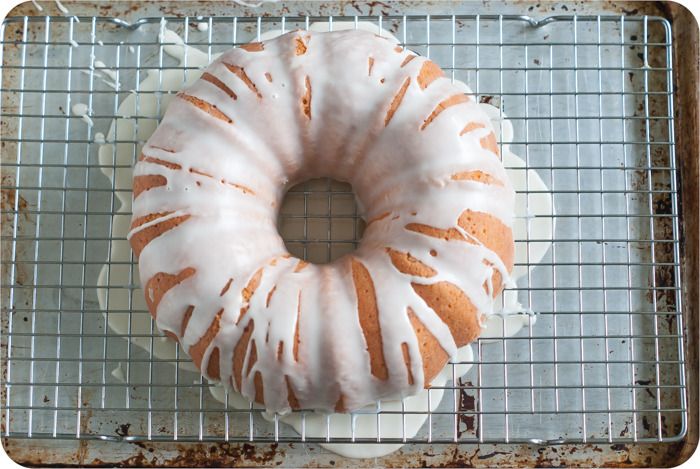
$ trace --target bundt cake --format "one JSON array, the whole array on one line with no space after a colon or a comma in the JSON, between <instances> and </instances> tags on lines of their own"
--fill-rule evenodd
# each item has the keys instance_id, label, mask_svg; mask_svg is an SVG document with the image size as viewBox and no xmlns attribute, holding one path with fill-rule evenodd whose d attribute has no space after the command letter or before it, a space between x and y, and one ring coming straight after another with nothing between
<instances>
[{"instance_id":1,"label":"bundt cake","mask_svg":"<svg viewBox=\"0 0 700 469\"><path fill-rule=\"evenodd\" d=\"M300 408L352 411L379 399L409 395L427 387L458 348L474 340L513 266L514 246L512 231L514 193L499 157L495 136L488 117L460 82L452 82L435 63L372 33L360 30L319 33L298 30L271 40L234 48L213 61L194 84L176 96L135 164L133 180L133 217L128 239L137 258L148 309L162 331L179 342L208 379L218 380L274 412ZM290 256L276 227L277 213L287 187L314 177L329 177L351 183L368 225L357 250L328 264L315 265Z\"/></svg>"}]
</instances>

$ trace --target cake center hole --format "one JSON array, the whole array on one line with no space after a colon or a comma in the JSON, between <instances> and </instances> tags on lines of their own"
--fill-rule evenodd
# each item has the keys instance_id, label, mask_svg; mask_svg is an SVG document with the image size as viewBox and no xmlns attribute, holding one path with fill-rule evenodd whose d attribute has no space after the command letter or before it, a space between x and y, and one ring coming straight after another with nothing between
<instances>
[{"instance_id":1,"label":"cake center hole","mask_svg":"<svg viewBox=\"0 0 700 469\"><path fill-rule=\"evenodd\" d=\"M294 256L316 264L328 263L355 250L360 242L366 224L360 217L355 195L350 184L327 178L309 180L291 187L283 199L278 218L278 231L284 240L287 250Z\"/></svg>"}]
</instances>

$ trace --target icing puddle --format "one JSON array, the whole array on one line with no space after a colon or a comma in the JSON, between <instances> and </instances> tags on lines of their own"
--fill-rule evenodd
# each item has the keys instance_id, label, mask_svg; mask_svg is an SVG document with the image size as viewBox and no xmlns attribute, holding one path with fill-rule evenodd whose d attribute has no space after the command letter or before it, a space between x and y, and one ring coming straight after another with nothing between
<instances>
[{"instance_id":1,"label":"icing puddle","mask_svg":"<svg viewBox=\"0 0 700 469\"><path fill-rule=\"evenodd\" d=\"M130 284L139 285L138 279L132 277L132 252L126 237L131 221L131 198L133 145L128 141L146 141L157 127L154 119L142 119L136 127L130 115L162 115L176 92L194 82L202 74L197 70L166 69L159 72L151 70L135 92L124 99L118 109L107 136L95 141L100 145L98 157L103 172L113 183L119 207L114 214L108 260L98 278L98 300L107 317L110 328L120 335L128 335L134 344L152 353L157 358L172 361L188 355L167 337L150 338L154 328L149 314L129 314L130 311L147 311L142 290L122 287ZM446 383L467 374L474 359L472 346L460 348L455 361L466 364L447 365L432 383L435 388L401 400L387 400L351 414L327 414L319 412L294 412L276 417L308 438L314 438L401 439L414 437L424 424L429 412L435 411L442 400ZM524 170L525 162L510 151L508 144L504 143L502 149L504 163L516 193L516 216L513 228L515 240L535 239L552 240L552 198L542 179L532 170ZM525 311L518 301L517 291L507 290L503 293L503 302L495 301L496 313L488 318L481 336L487 342L514 335L535 323L537 317L530 311ZM163 21L159 36L164 52L190 67L204 67L217 57L186 45L176 33L166 28ZM399 449L401 444L322 444L324 448L346 457L365 458L383 456ZM542 259L551 243L539 242L516 247L513 280L522 277ZM513 127L496 108L488 104L481 104L493 122L498 139L508 143L513 140ZM219 384L208 387L216 400L238 409L250 409L250 402L236 392L226 392ZM359 28L380 32L375 25L368 23L345 23L333 22L333 30ZM199 372L190 361L182 360L177 363L184 370ZM328 23L313 23L309 29L316 31L328 31ZM261 35L260 40L271 39L283 32L271 31ZM256 405L266 420L274 421L275 417ZM120 368L113 373L115 377L124 375ZM128 143L109 144L105 142L124 141ZM393 37L389 32L382 31L383 36ZM382 411L380 423L376 413ZM159 96L152 91L162 91Z\"/></svg>"}]
</instances>

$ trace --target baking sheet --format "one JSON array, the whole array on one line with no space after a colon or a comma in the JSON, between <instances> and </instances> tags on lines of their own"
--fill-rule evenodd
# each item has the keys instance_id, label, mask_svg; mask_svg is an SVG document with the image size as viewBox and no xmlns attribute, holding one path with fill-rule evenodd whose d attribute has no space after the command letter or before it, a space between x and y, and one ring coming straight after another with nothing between
<instances>
[{"instance_id":1,"label":"baking sheet","mask_svg":"<svg viewBox=\"0 0 700 469\"><path fill-rule=\"evenodd\" d=\"M540 439L631 440L681 437L682 393L678 392L679 376L657 374L657 357L678 366L677 313L674 291L674 250L672 216L650 217L648 213L675 214L673 206L662 203L672 193L667 98L647 93L668 85L666 75L635 70L641 67L632 36L641 37L638 20L624 24L632 44L622 49L617 45L599 46L596 24L580 23L573 39L570 19L533 29L524 22L502 29L502 20L465 21L459 36L442 43L453 19L432 22L421 16L416 22L416 41L425 43L425 33L436 39L423 52L450 67L450 40L463 40L458 52L476 50L475 31L480 30L479 95L497 97L509 115L521 118L515 129L530 165L552 184L563 230L547 267L534 270L522 295L540 314L536 328L520 339L481 347L481 396L463 392L457 402L466 406L457 422L465 428L459 441ZM206 393L178 373L180 387L147 385L144 379L124 385L110 381L111 365L128 361L129 377L153 377L156 383L172 383L171 364L156 362L118 337L105 336L104 322L97 321L99 310L91 293L98 264L105 256L104 226L111 212L111 191L94 166L95 150L85 126L72 122L68 131L70 147L65 143L66 117L44 118L44 146L24 137L20 182L27 212L13 217L20 235L41 235L41 271L34 268L34 240L15 243L15 256L22 260L7 275L25 287L37 282L39 289L15 288L13 301L29 303L18 308L12 325L13 363L10 406L19 408L8 431L26 432L27 402L40 405L46 396L45 409L31 409L33 434L53 432L87 436L172 437L174 388L179 402L190 403L177 414L178 438L206 438L228 433L229 438L249 436L250 424L235 416L217 424L220 408L206 400ZM142 42L150 35L146 27L129 33L106 26L99 35L106 44L105 55L118 51L121 79L134 83L138 72L126 44ZM624 57L631 69L624 95L618 98L620 70L612 70L611 89L600 109L598 99L582 99L586 92L596 93L598 70L586 70L588 59L594 62L601 56L615 69ZM24 93L23 129L41 129L41 119L31 113L62 106L66 93ZM94 86L91 107L106 110L94 116L95 128L105 130L117 101L113 93ZM42 72L44 63L65 61L68 44L61 49L37 47L25 57ZM665 60L667 40L664 28L652 31L647 43L666 44L647 48L647 60ZM24 89L40 89L67 72L51 69L45 74L25 73ZM455 415L452 410L436 416L430 440L454 431ZM603 110L642 118L601 127L598 117ZM42 199L32 187L62 187L64 157L70 158L65 198L58 198L55 191L42 190ZM144 417L145 403L156 396L171 404ZM158 66L157 46L141 45L139 61L147 57ZM474 86L477 76L466 62L455 74ZM33 361L35 386L29 402L24 372ZM600 218L603 208L609 215L626 204L628 212L622 221ZM255 438L274 439L273 432L254 421ZM605 363L605 351L628 355L617 364ZM549 66L571 67L575 56L578 73L548 71ZM240 25L241 36L256 34L258 22ZM59 316L61 364L47 354L56 350ZM70 73L77 89L89 89L80 73ZM579 97L550 95L550 91L566 92L579 86ZM600 34L619 39L620 31L604 25ZM481 405L477 431L470 397ZM78 43L91 32L74 23ZM553 367L555 322L558 340L557 365ZM31 32L41 42L42 24L32 25ZM654 151L647 155L646 135L655 142ZM62 26L52 26L52 35L68 33ZM188 29L193 41L209 41ZM572 55L572 39L584 44ZM618 164L632 168L619 178ZM579 266L583 262L601 263L605 254L606 265ZM87 60L74 50L75 64ZM601 288L601 271L607 271L605 288ZM63 267L55 259L62 245ZM546 387L533 390L535 377ZM22 199L15 198L11 208L23 206ZM48 353L31 359L31 351ZM586 391L581 392L581 376L585 377ZM56 369L60 375L60 387L55 386ZM532 414L535 403L544 414ZM560 405L559 415L547 406ZM657 118L647 120L644 108ZM9 78L3 71L3 91ZM96 359L85 351L99 351ZM650 195L649 185L661 196ZM555 370L558 388L552 388Z\"/></svg>"}]
</instances>

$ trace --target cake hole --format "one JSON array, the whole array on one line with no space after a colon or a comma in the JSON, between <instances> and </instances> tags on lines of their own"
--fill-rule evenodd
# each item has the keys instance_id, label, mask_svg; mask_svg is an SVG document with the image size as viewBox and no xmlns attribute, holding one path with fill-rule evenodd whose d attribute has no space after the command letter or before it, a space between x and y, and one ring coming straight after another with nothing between
<instances>
[{"instance_id":1,"label":"cake hole","mask_svg":"<svg viewBox=\"0 0 700 469\"><path fill-rule=\"evenodd\" d=\"M360 243L366 224L359 215L359 210L355 195L350 184L327 178L309 180L291 187L286 194L281 205L277 222L278 231L284 240L287 250L294 256L316 264L328 263L354 251Z\"/></svg>"}]
</instances>

